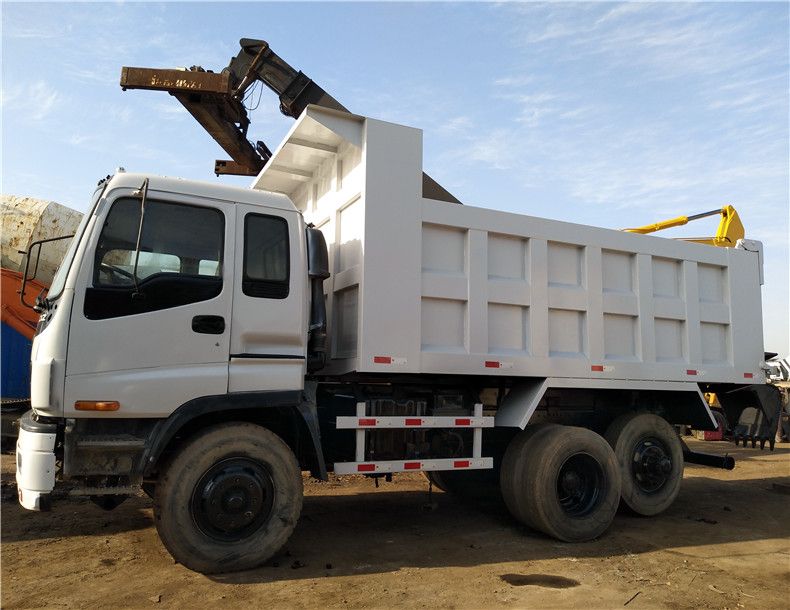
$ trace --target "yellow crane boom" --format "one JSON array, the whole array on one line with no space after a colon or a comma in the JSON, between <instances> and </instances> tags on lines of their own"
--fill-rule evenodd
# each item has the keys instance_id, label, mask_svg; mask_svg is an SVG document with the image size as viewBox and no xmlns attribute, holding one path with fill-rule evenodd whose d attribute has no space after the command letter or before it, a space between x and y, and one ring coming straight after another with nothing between
<instances>
[{"instance_id":1,"label":"yellow crane boom","mask_svg":"<svg viewBox=\"0 0 790 610\"><path fill-rule=\"evenodd\" d=\"M625 229L623 231L643 234L647 234L678 226L682 226L694 220L717 215L722 215L714 237L707 237L679 238L685 241L688 241L721 247L734 247L739 239L743 239L745 235L745 230L736 211L730 204L719 209L688 216L682 216L639 227Z\"/></svg>"}]
</instances>

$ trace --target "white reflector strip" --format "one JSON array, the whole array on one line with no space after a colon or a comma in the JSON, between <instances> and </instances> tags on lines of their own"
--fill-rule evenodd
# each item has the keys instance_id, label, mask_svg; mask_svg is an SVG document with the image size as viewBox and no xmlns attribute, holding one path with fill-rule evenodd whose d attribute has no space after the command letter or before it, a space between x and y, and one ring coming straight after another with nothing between
<instances>
[{"instance_id":1,"label":"white reflector strip","mask_svg":"<svg viewBox=\"0 0 790 610\"><path fill-rule=\"evenodd\" d=\"M391 416L370 417L338 416L336 420L336 429L343 429L408 428L494 428L494 417L446 416L437 417Z\"/></svg>"},{"instance_id":2,"label":"white reflector strip","mask_svg":"<svg viewBox=\"0 0 790 610\"><path fill-rule=\"evenodd\" d=\"M334 463L334 472L338 475L384 473L391 473L423 470L428 471L493 469L493 458L489 457L473 458L459 458L414 460L355 462Z\"/></svg>"}]
</instances>

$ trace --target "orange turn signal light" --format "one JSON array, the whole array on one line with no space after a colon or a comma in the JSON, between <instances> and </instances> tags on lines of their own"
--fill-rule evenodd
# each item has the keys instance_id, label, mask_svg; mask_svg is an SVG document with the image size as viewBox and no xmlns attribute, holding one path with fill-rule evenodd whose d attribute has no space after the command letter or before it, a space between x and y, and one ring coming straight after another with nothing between
<instances>
[{"instance_id":1,"label":"orange turn signal light","mask_svg":"<svg viewBox=\"0 0 790 610\"><path fill-rule=\"evenodd\" d=\"M77 401L75 404L75 409L81 411L116 411L121 407L118 401Z\"/></svg>"}]
</instances>

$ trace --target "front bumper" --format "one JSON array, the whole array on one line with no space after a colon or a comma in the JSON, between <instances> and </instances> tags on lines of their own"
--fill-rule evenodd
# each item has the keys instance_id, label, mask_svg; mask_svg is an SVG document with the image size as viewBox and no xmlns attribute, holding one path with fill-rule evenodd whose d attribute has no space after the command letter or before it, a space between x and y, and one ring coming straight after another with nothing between
<instances>
[{"instance_id":1,"label":"front bumper","mask_svg":"<svg viewBox=\"0 0 790 610\"><path fill-rule=\"evenodd\" d=\"M55 449L57 434L56 424L35 421L33 411L29 411L21 417L16 450L16 478L19 502L25 508L31 510L49 510L51 494L55 486L56 464Z\"/></svg>"}]
</instances>

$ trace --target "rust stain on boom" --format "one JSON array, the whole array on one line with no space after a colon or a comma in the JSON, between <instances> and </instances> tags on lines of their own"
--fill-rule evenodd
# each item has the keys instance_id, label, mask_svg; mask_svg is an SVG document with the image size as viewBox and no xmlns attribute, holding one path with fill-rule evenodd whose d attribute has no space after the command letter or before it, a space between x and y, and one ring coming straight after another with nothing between
<instances>
[{"instance_id":1,"label":"rust stain on boom","mask_svg":"<svg viewBox=\"0 0 790 610\"><path fill-rule=\"evenodd\" d=\"M196 69L188 70L122 67L120 84L123 89L164 90L173 95L229 155L235 161L218 161L218 173L231 173L241 175L256 175L266 162L246 138L249 121L243 103L231 95L230 75L226 72L216 73Z\"/></svg>"},{"instance_id":2,"label":"rust stain on boom","mask_svg":"<svg viewBox=\"0 0 790 610\"><path fill-rule=\"evenodd\" d=\"M158 69L131 67L122 67L120 85L124 90L130 89L166 90L172 92L180 91L201 92L211 92L226 95L230 92L230 81L228 73L219 73L200 71L190 71L174 69Z\"/></svg>"}]
</instances>

